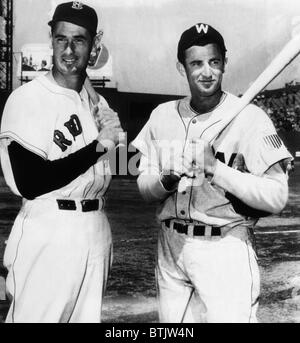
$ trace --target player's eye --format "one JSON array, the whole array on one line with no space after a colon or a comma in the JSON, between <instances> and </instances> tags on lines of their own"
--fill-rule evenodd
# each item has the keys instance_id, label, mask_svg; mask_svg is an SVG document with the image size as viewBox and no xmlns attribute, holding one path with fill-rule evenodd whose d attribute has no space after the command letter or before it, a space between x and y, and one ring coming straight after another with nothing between
<instances>
[{"instance_id":1,"label":"player's eye","mask_svg":"<svg viewBox=\"0 0 300 343\"><path fill-rule=\"evenodd\" d=\"M193 61L189 64L193 67L197 67L201 65L201 61Z\"/></svg>"},{"instance_id":2,"label":"player's eye","mask_svg":"<svg viewBox=\"0 0 300 343\"><path fill-rule=\"evenodd\" d=\"M65 44L67 41L67 39L63 37L56 37L56 42L59 44Z\"/></svg>"},{"instance_id":3,"label":"player's eye","mask_svg":"<svg viewBox=\"0 0 300 343\"><path fill-rule=\"evenodd\" d=\"M83 44L84 40L80 38L76 38L75 40L74 38L74 43L77 44Z\"/></svg>"},{"instance_id":4,"label":"player's eye","mask_svg":"<svg viewBox=\"0 0 300 343\"><path fill-rule=\"evenodd\" d=\"M220 67L221 65L221 60L217 59L213 60L212 60L210 64L212 67Z\"/></svg>"},{"instance_id":5,"label":"player's eye","mask_svg":"<svg viewBox=\"0 0 300 343\"><path fill-rule=\"evenodd\" d=\"M83 37L75 37L73 41L75 43L73 44L80 45L81 45L85 43L86 41L87 40Z\"/></svg>"}]
</instances>

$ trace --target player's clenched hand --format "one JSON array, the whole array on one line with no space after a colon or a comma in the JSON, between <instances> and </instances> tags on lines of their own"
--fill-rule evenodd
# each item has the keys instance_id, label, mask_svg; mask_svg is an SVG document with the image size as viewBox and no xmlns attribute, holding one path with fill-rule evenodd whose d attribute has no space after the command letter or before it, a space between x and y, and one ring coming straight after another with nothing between
<instances>
[{"instance_id":1,"label":"player's clenched hand","mask_svg":"<svg viewBox=\"0 0 300 343\"><path fill-rule=\"evenodd\" d=\"M99 112L99 114L96 119L96 122L99 129L100 130L106 127L114 127L116 128L121 127L121 124L117 113L111 109L109 108L103 107Z\"/></svg>"},{"instance_id":2,"label":"player's clenched hand","mask_svg":"<svg viewBox=\"0 0 300 343\"><path fill-rule=\"evenodd\" d=\"M105 147L109 150L113 148L118 144L125 140L125 134L123 130L117 113L110 108L102 107L98 117L96 119L97 125L99 130L99 134L97 140Z\"/></svg>"},{"instance_id":3,"label":"player's clenched hand","mask_svg":"<svg viewBox=\"0 0 300 343\"><path fill-rule=\"evenodd\" d=\"M168 175L172 174L178 176L176 177L180 178L183 176L192 177L194 177L194 173L192 164L192 160L186 159L182 153L174 153L169 155L169 157L165 162L163 166L163 173L164 175Z\"/></svg>"},{"instance_id":4,"label":"player's clenched hand","mask_svg":"<svg viewBox=\"0 0 300 343\"><path fill-rule=\"evenodd\" d=\"M175 154L170 154L169 159L165 162L161 176L161 181L164 187L168 190L172 190L178 183L183 176L194 178L194 171L192 167L192 161L188 161L188 159L183 156L182 153L173 153Z\"/></svg>"},{"instance_id":5,"label":"player's clenched hand","mask_svg":"<svg viewBox=\"0 0 300 343\"><path fill-rule=\"evenodd\" d=\"M104 127L99 133L97 139L100 142L104 140L111 140L114 144L118 144L121 138L122 138L122 134L124 133L123 129L120 127Z\"/></svg>"},{"instance_id":6,"label":"player's clenched hand","mask_svg":"<svg viewBox=\"0 0 300 343\"><path fill-rule=\"evenodd\" d=\"M97 138L98 142L103 146L109 150L113 149L114 147L125 140L125 134L122 128L120 127L113 127L107 126L100 130L100 131Z\"/></svg>"},{"instance_id":7,"label":"player's clenched hand","mask_svg":"<svg viewBox=\"0 0 300 343\"><path fill-rule=\"evenodd\" d=\"M192 158L195 171L202 172L209 176L213 176L216 166L217 160L214 155L212 148L208 142L202 139L198 138L194 138L190 144L187 150L190 155L189 158L190 159Z\"/></svg>"}]
</instances>

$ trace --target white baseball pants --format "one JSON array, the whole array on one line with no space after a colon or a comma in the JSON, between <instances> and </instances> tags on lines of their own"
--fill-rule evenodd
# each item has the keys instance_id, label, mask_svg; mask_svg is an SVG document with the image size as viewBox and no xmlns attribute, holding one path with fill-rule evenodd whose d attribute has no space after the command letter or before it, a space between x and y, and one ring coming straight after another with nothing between
<instances>
[{"instance_id":1,"label":"white baseball pants","mask_svg":"<svg viewBox=\"0 0 300 343\"><path fill-rule=\"evenodd\" d=\"M101 321L101 312L102 298L111 264L112 252L111 230L106 216L103 211L82 212L78 211L59 210L55 199L26 201L14 223L5 252L4 263L8 270L7 283L7 290L12 302L5 322L56 323L61 322L92 323Z\"/></svg>"},{"instance_id":2,"label":"white baseball pants","mask_svg":"<svg viewBox=\"0 0 300 343\"><path fill-rule=\"evenodd\" d=\"M160 322L179 323L245 323L256 322L256 313L258 305L260 282L259 271L255 253L248 238L247 229L243 228L235 228L224 237L189 237L163 225L159 233L158 252L158 257L156 269Z\"/></svg>"}]
</instances>

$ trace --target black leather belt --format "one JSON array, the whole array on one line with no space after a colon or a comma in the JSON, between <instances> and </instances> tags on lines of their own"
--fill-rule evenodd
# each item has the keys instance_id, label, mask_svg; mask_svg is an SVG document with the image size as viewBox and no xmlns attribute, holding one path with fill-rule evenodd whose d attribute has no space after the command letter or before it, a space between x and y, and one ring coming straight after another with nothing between
<instances>
[{"instance_id":1,"label":"black leather belt","mask_svg":"<svg viewBox=\"0 0 300 343\"><path fill-rule=\"evenodd\" d=\"M82 200L80 201L81 205L81 211L84 212L97 211L99 208L99 199L94 199L92 200ZM58 207L61 210L77 210L76 202L73 200L57 199Z\"/></svg>"},{"instance_id":2,"label":"black leather belt","mask_svg":"<svg viewBox=\"0 0 300 343\"><path fill-rule=\"evenodd\" d=\"M177 231L179 233L188 234L188 230L191 225L193 229L193 235L196 236L206 236L206 226L204 225L183 224L175 222L173 224L173 229ZM221 236L221 227L209 226L211 228L210 235L211 236ZM170 228L171 220L169 220L164 221L164 222L167 227Z\"/></svg>"}]
</instances>

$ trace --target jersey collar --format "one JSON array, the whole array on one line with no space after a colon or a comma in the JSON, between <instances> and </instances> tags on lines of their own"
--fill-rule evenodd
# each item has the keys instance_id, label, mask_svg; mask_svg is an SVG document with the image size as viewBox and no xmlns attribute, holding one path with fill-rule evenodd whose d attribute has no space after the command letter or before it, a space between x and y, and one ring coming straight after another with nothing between
<instances>
[{"instance_id":1,"label":"jersey collar","mask_svg":"<svg viewBox=\"0 0 300 343\"><path fill-rule=\"evenodd\" d=\"M46 88L53 93L64 95L74 98L78 98L78 97L82 98L86 98L86 91L83 86L82 89L78 94L75 90L63 87L57 84L51 73L51 78L47 77L46 75L42 75L36 78L35 80L41 84Z\"/></svg>"}]
</instances>

